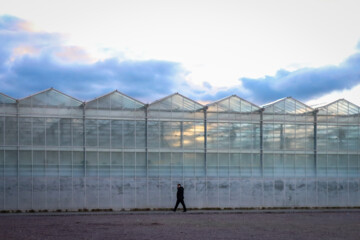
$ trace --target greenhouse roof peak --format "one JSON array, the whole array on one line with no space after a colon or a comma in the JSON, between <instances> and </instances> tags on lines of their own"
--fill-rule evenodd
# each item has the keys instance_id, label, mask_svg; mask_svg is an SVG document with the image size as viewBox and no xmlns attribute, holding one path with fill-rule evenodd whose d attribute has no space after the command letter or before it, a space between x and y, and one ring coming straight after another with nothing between
<instances>
[{"instance_id":1,"label":"greenhouse roof peak","mask_svg":"<svg viewBox=\"0 0 360 240\"><path fill-rule=\"evenodd\" d=\"M83 104L83 102L77 99L58 90L51 87L52 88L49 88L18 100L21 105L42 106L65 107L75 107L79 106Z\"/></svg>"},{"instance_id":2,"label":"greenhouse roof peak","mask_svg":"<svg viewBox=\"0 0 360 240\"><path fill-rule=\"evenodd\" d=\"M317 109L319 110L319 114L324 114L343 115L348 115L359 114L360 112L360 106L357 105L343 98L342 98L325 105L318 108Z\"/></svg>"},{"instance_id":3,"label":"greenhouse roof peak","mask_svg":"<svg viewBox=\"0 0 360 240\"><path fill-rule=\"evenodd\" d=\"M308 112L313 112L314 110L313 108L298 100L293 98L294 97L285 97L270 103L266 104L262 106L264 108L264 112L272 113L289 114L300 114Z\"/></svg>"},{"instance_id":4,"label":"greenhouse roof peak","mask_svg":"<svg viewBox=\"0 0 360 240\"><path fill-rule=\"evenodd\" d=\"M208 110L208 111L221 112L250 112L257 111L261 108L260 107L234 94L214 102L207 105L209 109Z\"/></svg>"},{"instance_id":5,"label":"greenhouse roof peak","mask_svg":"<svg viewBox=\"0 0 360 240\"><path fill-rule=\"evenodd\" d=\"M184 96L177 92L170 95L155 101L153 103L149 104L149 109L152 110L163 110L182 111L195 111L201 109L205 108L204 107L203 105L189 98Z\"/></svg>"},{"instance_id":6,"label":"greenhouse roof peak","mask_svg":"<svg viewBox=\"0 0 360 240\"><path fill-rule=\"evenodd\" d=\"M0 103L16 103L17 100L16 99L9 96L0 92Z\"/></svg>"},{"instance_id":7,"label":"greenhouse roof peak","mask_svg":"<svg viewBox=\"0 0 360 240\"><path fill-rule=\"evenodd\" d=\"M94 99L87 102L85 106L88 108L113 109L138 109L142 108L146 105L140 101L129 96L117 90L115 90L103 95L98 97Z\"/></svg>"}]
</instances>

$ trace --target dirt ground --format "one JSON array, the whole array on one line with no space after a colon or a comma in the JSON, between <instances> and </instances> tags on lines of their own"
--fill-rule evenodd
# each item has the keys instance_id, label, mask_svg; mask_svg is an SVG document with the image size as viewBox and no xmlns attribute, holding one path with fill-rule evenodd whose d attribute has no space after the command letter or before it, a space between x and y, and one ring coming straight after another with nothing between
<instances>
[{"instance_id":1,"label":"dirt ground","mask_svg":"<svg viewBox=\"0 0 360 240\"><path fill-rule=\"evenodd\" d=\"M48 214L42 215L30 214L0 214L0 239L110 239L154 239L158 240L181 239L194 239L199 240L206 239L274 239L278 240L287 239L315 240L322 239L330 240L337 239L341 240L348 239L360 240L360 211L352 212L300 212L271 213L259 212L255 213L233 212L220 212L162 212L126 213L74 214Z\"/></svg>"}]
</instances>

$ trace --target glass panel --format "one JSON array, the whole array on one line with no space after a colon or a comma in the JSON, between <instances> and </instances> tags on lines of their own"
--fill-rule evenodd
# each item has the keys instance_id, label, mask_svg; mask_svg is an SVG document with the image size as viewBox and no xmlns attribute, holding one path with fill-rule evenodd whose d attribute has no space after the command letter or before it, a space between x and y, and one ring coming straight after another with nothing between
<instances>
[{"instance_id":1,"label":"glass panel","mask_svg":"<svg viewBox=\"0 0 360 240\"><path fill-rule=\"evenodd\" d=\"M312 177L316 175L316 169L315 158L314 154L307 154L306 157L307 155L306 164L306 175Z\"/></svg>"},{"instance_id":2,"label":"glass panel","mask_svg":"<svg viewBox=\"0 0 360 240\"><path fill-rule=\"evenodd\" d=\"M208 123L207 126L207 148L210 149L217 149L218 137L218 123Z\"/></svg>"},{"instance_id":3,"label":"glass panel","mask_svg":"<svg viewBox=\"0 0 360 240\"><path fill-rule=\"evenodd\" d=\"M229 98L228 98L226 99L225 99L217 103L217 108L218 106L217 111L220 112L229 112L230 110L230 105Z\"/></svg>"},{"instance_id":4,"label":"glass panel","mask_svg":"<svg viewBox=\"0 0 360 240\"><path fill-rule=\"evenodd\" d=\"M263 144L264 150L272 150L273 148L274 134L274 130L273 132L274 127L273 124L264 124L263 127Z\"/></svg>"},{"instance_id":5,"label":"glass panel","mask_svg":"<svg viewBox=\"0 0 360 240\"><path fill-rule=\"evenodd\" d=\"M184 177L194 177L195 175L196 154L194 153L184 153Z\"/></svg>"},{"instance_id":6,"label":"glass panel","mask_svg":"<svg viewBox=\"0 0 360 240\"><path fill-rule=\"evenodd\" d=\"M178 94L175 94L161 100L157 101L152 104L150 104L149 109L152 110L162 110L183 111L195 111L202 108L202 105L199 104Z\"/></svg>"},{"instance_id":7,"label":"glass panel","mask_svg":"<svg viewBox=\"0 0 360 240\"><path fill-rule=\"evenodd\" d=\"M87 119L86 121L85 119L86 133L86 146L98 146L98 135L97 128L98 128L97 124L97 120L93 120Z\"/></svg>"},{"instance_id":8,"label":"glass panel","mask_svg":"<svg viewBox=\"0 0 360 240\"><path fill-rule=\"evenodd\" d=\"M247 104L248 106L251 104L245 103L243 103L243 102L240 98L234 96L230 97L230 100L229 109L234 112L238 112L245 111L247 110L245 106L244 109L240 108L244 105L246 106ZM251 108L251 107L250 105L250 110Z\"/></svg>"},{"instance_id":9,"label":"glass panel","mask_svg":"<svg viewBox=\"0 0 360 240\"><path fill-rule=\"evenodd\" d=\"M360 111L359 112L360 108L359 107L351 103L349 103L348 106L348 114L352 115L353 114L358 114Z\"/></svg>"},{"instance_id":10,"label":"glass panel","mask_svg":"<svg viewBox=\"0 0 360 240\"><path fill-rule=\"evenodd\" d=\"M20 145L32 145L32 138L31 134L32 124L32 119L30 118L19 118L19 139Z\"/></svg>"},{"instance_id":11,"label":"glass panel","mask_svg":"<svg viewBox=\"0 0 360 240\"><path fill-rule=\"evenodd\" d=\"M317 159L317 176L322 177L326 177L327 173L327 155L325 154L318 154Z\"/></svg>"},{"instance_id":12,"label":"glass panel","mask_svg":"<svg viewBox=\"0 0 360 240\"><path fill-rule=\"evenodd\" d=\"M83 123L82 119L72 119L72 130L73 142L73 146L83 146L84 144L83 127Z\"/></svg>"},{"instance_id":13,"label":"glass panel","mask_svg":"<svg viewBox=\"0 0 360 240\"><path fill-rule=\"evenodd\" d=\"M46 164L45 155L45 151L33 151L33 175L36 176L45 176L46 171L45 168Z\"/></svg>"},{"instance_id":14,"label":"glass panel","mask_svg":"<svg viewBox=\"0 0 360 240\"><path fill-rule=\"evenodd\" d=\"M306 171L307 171L306 167L307 163L307 156L304 154L297 154L299 155L295 155L295 171L296 177L305 177L306 175Z\"/></svg>"},{"instance_id":15,"label":"glass panel","mask_svg":"<svg viewBox=\"0 0 360 240\"><path fill-rule=\"evenodd\" d=\"M171 153L160 153L159 170L159 176L171 176Z\"/></svg>"},{"instance_id":16,"label":"glass panel","mask_svg":"<svg viewBox=\"0 0 360 240\"><path fill-rule=\"evenodd\" d=\"M5 132L5 119L4 117L0 117L0 146L3 146L4 144L4 140L5 140L4 136Z\"/></svg>"},{"instance_id":17,"label":"glass panel","mask_svg":"<svg viewBox=\"0 0 360 240\"><path fill-rule=\"evenodd\" d=\"M58 146L59 140L59 119L51 118L47 118L46 121L46 145L49 146Z\"/></svg>"},{"instance_id":18,"label":"glass panel","mask_svg":"<svg viewBox=\"0 0 360 240\"><path fill-rule=\"evenodd\" d=\"M30 151L19 151L19 176L32 176L32 152Z\"/></svg>"},{"instance_id":19,"label":"glass panel","mask_svg":"<svg viewBox=\"0 0 360 240\"><path fill-rule=\"evenodd\" d=\"M148 148L159 148L160 146L160 123L158 122L152 121L148 121L148 127L147 131L148 133L147 138L148 144Z\"/></svg>"},{"instance_id":20,"label":"glass panel","mask_svg":"<svg viewBox=\"0 0 360 240\"><path fill-rule=\"evenodd\" d=\"M32 124L33 130L33 145L36 146L44 146L45 144L45 118L33 118L33 126Z\"/></svg>"},{"instance_id":21,"label":"glass panel","mask_svg":"<svg viewBox=\"0 0 360 240\"><path fill-rule=\"evenodd\" d=\"M237 113L244 112L250 112L260 109L255 105L250 103L236 96L231 96L215 103L209 105L208 111L211 112L239 112Z\"/></svg>"},{"instance_id":22,"label":"glass panel","mask_svg":"<svg viewBox=\"0 0 360 240\"><path fill-rule=\"evenodd\" d=\"M4 95L0 93L0 104L7 103L16 103L16 100Z\"/></svg>"},{"instance_id":23,"label":"glass panel","mask_svg":"<svg viewBox=\"0 0 360 240\"><path fill-rule=\"evenodd\" d=\"M146 165L146 154L143 152L137 152L136 155L136 176L141 177L146 177L146 170L147 172Z\"/></svg>"},{"instance_id":24,"label":"glass panel","mask_svg":"<svg viewBox=\"0 0 360 240\"><path fill-rule=\"evenodd\" d=\"M128 97L118 92L117 92L111 95L111 103L112 109L138 109L144 106L143 104Z\"/></svg>"},{"instance_id":25,"label":"glass panel","mask_svg":"<svg viewBox=\"0 0 360 240\"><path fill-rule=\"evenodd\" d=\"M5 150L5 176L17 176L18 158L18 153L17 151L9 150Z\"/></svg>"},{"instance_id":26,"label":"glass panel","mask_svg":"<svg viewBox=\"0 0 360 240\"><path fill-rule=\"evenodd\" d=\"M292 177L296 176L295 167L295 155L293 154L285 154L284 157L284 175L287 177Z\"/></svg>"},{"instance_id":27,"label":"glass panel","mask_svg":"<svg viewBox=\"0 0 360 240\"><path fill-rule=\"evenodd\" d=\"M72 152L70 151L60 151L60 176L72 176Z\"/></svg>"},{"instance_id":28,"label":"glass panel","mask_svg":"<svg viewBox=\"0 0 360 240\"><path fill-rule=\"evenodd\" d=\"M136 121L136 148L141 148L141 149L145 148L145 121Z\"/></svg>"},{"instance_id":29,"label":"glass panel","mask_svg":"<svg viewBox=\"0 0 360 240\"><path fill-rule=\"evenodd\" d=\"M5 167L4 156L5 158L4 154L4 150L0 150L0 177L3 177L5 174L4 169Z\"/></svg>"},{"instance_id":30,"label":"glass panel","mask_svg":"<svg viewBox=\"0 0 360 240\"><path fill-rule=\"evenodd\" d=\"M229 149L230 133L230 127L229 123L218 123L218 148L221 149Z\"/></svg>"},{"instance_id":31,"label":"glass panel","mask_svg":"<svg viewBox=\"0 0 360 240\"><path fill-rule=\"evenodd\" d=\"M121 152L111 152L111 167L110 172L111 170L111 176L113 176L118 177L123 175L123 153Z\"/></svg>"},{"instance_id":32,"label":"glass panel","mask_svg":"<svg viewBox=\"0 0 360 240\"><path fill-rule=\"evenodd\" d=\"M87 151L86 154L86 176L98 176L98 153L96 152Z\"/></svg>"},{"instance_id":33,"label":"glass panel","mask_svg":"<svg viewBox=\"0 0 360 240\"><path fill-rule=\"evenodd\" d=\"M196 153L196 161L195 165L196 165L195 173L196 177L204 177L206 174L206 169L205 158L203 153Z\"/></svg>"},{"instance_id":34,"label":"glass panel","mask_svg":"<svg viewBox=\"0 0 360 240\"><path fill-rule=\"evenodd\" d=\"M18 143L18 121L16 117L5 117L5 145L17 145Z\"/></svg>"},{"instance_id":35,"label":"glass panel","mask_svg":"<svg viewBox=\"0 0 360 240\"><path fill-rule=\"evenodd\" d=\"M98 103L97 105L98 109L110 109L110 96L108 95L109 96L102 97L97 99L97 103Z\"/></svg>"},{"instance_id":36,"label":"glass panel","mask_svg":"<svg viewBox=\"0 0 360 240\"><path fill-rule=\"evenodd\" d=\"M351 177L358 177L359 171L359 156L354 154L350 154L352 155L349 155L349 166L348 170L349 168L348 176Z\"/></svg>"},{"instance_id":37,"label":"glass panel","mask_svg":"<svg viewBox=\"0 0 360 240\"><path fill-rule=\"evenodd\" d=\"M125 152L124 155L124 176L131 177L135 176L135 153Z\"/></svg>"},{"instance_id":38,"label":"glass panel","mask_svg":"<svg viewBox=\"0 0 360 240\"><path fill-rule=\"evenodd\" d=\"M298 127L297 125L291 125L288 124L284 125L280 125L283 126L280 130L281 135L281 139L282 149L291 150L296 150L298 146L299 145L304 144L300 141L302 140L298 138L297 131L296 131Z\"/></svg>"},{"instance_id":39,"label":"glass panel","mask_svg":"<svg viewBox=\"0 0 360 240\"><path fill-rule=\"evenodd\" d=\"M238 123L230 123L230 135L229 139L230 143L230 149L240 149L242 144L240 143L245 143L241 141L244 140L245 140L246 144L250 141L250 147L252 143L252 134L251 130L250 133L245 131L241 131L247 129L242 128L241 129L242 125ZM247 140L243 139L244 135L247 135L248 139ZM251 146L250 148L252 148Z\"/></svg>"},{"instance_id":40,"label":"glass panel","mask_svg":"<svg viewBox=\"0 0 360 240\"><path fill-rule=\"evenodd\" d=\"M99 147L106 148L110 148L110 120L98 120L98 127L99 143Z\"/></svg>"},{"instance_id":41,"label":"glass panel","mask_svg":"<svg viewBox=\"0 0 360 240\"><path fill-rule=\"evenodd\" d=\"M274 156L275 155L266 153L263 157L263 162L264 176L269 177L273 177L274 175Z\"/></svg>"},{"instance_id":42,"label":"glass panel","mask_svg":"<svg viewBox=\"0 0 360 240\"><path fill-rule=\"evenodd\" d=\"M285 175L285 171L284 154L274 154L274 176L277 177L283 177Z\"/></svg>"},{"instance_id":43,"label":"glass panel","mask_svg":"<svg viewBox=\"0 0 360 240\"><path fill-rule=\"evenodd\" d=\"M135 121L123 121L123 125L124 143L124 148L128 148L131 149L135 148Z\"/></svg>"},{"instance_id":44,"label":"glass panel","mask_svg":"<svg viewBox=\"0 0 360 240\"><path fill-rule=\"evenodd\" d=\"M20 101L20 104L27 104L27 102L31 99L32 106L44 106L65 107L76 107L81 106L82 102L75 99L53 89L49 89L49 90L42 92L24 99Z\"/></svg>"},{"instance_id":45,"label":"glass panel","mask_svg":"<svg viewBox=\"0 0 360 240\"><path fill-rule=\"evenodd\" d=\"M58 176L59 174L59 163L60 161L59 156L59 152L57 151L46 151L46 176Z\"/></svg>"},{"instance_id":46,"label":"glass panel","mask_svg":"<svg viewBox=\"0 0 360 240\"><path fill-rule=\"evenodd\" d=\"M327 164L327 176L330 177L336 177L337 175L337 171L338 165L337 167L338 159L338 155L336 154L330 154L328 155Z\"/></svg>"},{"instance_id":47,"label":"glass panel","mask_svg":"<svg viewBox=\"0 0 360 240\"><path fill-rule=\"evenodd\" d=\"M260 145L260 126L257 124L240 124L240 149L246 150L255 149L259 149ZM268 138L267 138L268 140L270 139Z\"/></svg>"},{"instance_id":48,"label":"glass panel","mask_svg":"<svg viewBox=\"0 0 360 240\"><path fill-rule=\"evenodd\" d=\"M240 177L240 154L238 153L233 153L235 154L230 154L230 168L229 173L230 177Z\"/></svg>"},{"instance_id":49,"label":"glass panel","mask_svg":"<svg viewBox=\"0 0 360 240\"><path fill-rule=\"evenodd\" d=\"M285 112L288 113L295 114L296 112L296 101L295 101L292 99L286 99L285 102Z\"/></svg>"},{"instance_id":50,"label":"glass panel","mask_svg":"<svg viewBox=\"0 0 360 240\"><path fill-rule=\"evenodd\" d=\"M252 176L257 177L261 176L262 168L261 170L261 165L260 154L252 154Z\"/></svg>"},{"instance_id":51,"label":"glass panel","mask_svg":"<svg viewBox=\"0 0 360 240\"><path fill-rule=\"evenodd\" d=\"M72 134L71 127L72 129L71 123L71 119L67 119L63 118L59 120L60 138L60 145L63 146L71 146L72 144Z\"/></svg>"},{"instance_id":52,"label":"glass panel","mask_svg":"<svg viewBox=\"0 0 360 240\"><path fill-rule=\"evenodd\" d=\"M290 98L285 98L270 104L264 106L266 112L270 113L271 112L279 114L285 114L283 113L290 114L299 114L312 111L314 110L310 108L304 104L294 99Z\"/></svg>"},{"instance_id":53,"label":"glass panel","mask_svg":"<svg viewBox=\"0 0 360 240\"><path fill-rule=\"evenodd\" d=\"M172 153L171 164L171 173L172 177L182 177L183 175L183 153Z\"/></svg>"},{"instance_id":54,"label":"glass panel","mask_svg":"<svg viewBox=\"0 0 360 240\"><path fill-rule=\"evenodd\" d=\"M72 165L72 152L70 151L60 151L60 164L63 165Z\"/></svg>"},{"instance_id":55,"label":"glass panel","mask_svg":"<svg viewBox=\"0 0 360 240\"><path fill-rule=\"evenodd\" d=\"M123 148L123 121L117 120L111 120L111 144L113 149L116 149Z\"/></svg>"},{"instance_id":56,"label":"glass panel","mask_svg":"<svg viewBox=\"0 0 360 240\"><path fill-rule=\"evenodd\" d=\"M230 161L229 157L230 157L228 153L219 153L218 156L219 167L218 176L221 177L228 177L229 175L229 161Z\"/></svg>"},{"instance_id":57,"label":"glass panel","mask_svg":"<svg viewBox=\"0 0 360 240\"><path fill-rule=\"evenodd\" d=\"M340 177L347 177L348 175L348 167L349 161L348 156L350 155L344 154L339 154L338 156L337 169L339 178Z\"/></svg>"},{"instance_id":58,"label":"glass panel","mask_svg":"<svg viewBox=\"0 0 360 240\"><path fill-rule=\"evenodd\" d=\"M85 168L84 157L84 153L79 151L74 151L73 154L73 175L79 177L84 176L85 174Z\"/></svg>"},{"instance_id":59,"label":"glass panel","mask_svg":"<svg viewBox=\"0 0 360 240\"><path fill-rule=\"evenodd\" d=\"M247 177L251 177L252 173L252 154L248 154L242 153L244 154L240 154L240 172L241 176Z\"/></svg>"},{"instance_id":60,"label":"glass panel","mask_svg":"<svg viewBox=\"0 0 360 240\"><path fill-rule=\"evenodd\" d=\"M333 152L338 151L339 147L339 130L337 126L333 126L329 125L327 127L327 150Z\"/></svg>"},{"instance_id":61,"label":"glass panel","mask_svg":"<svg viewBox=\"0 0 360 240\"><path fill-rule=\"evenodd\" d=\"M99 152L99 176L104 177L109 177L110 175L110 152Z\"/></svg>"},{"instance_id":62,"label":"glass panel","mask_svg":"<svg viewBox=\"0 0 360 240\"><path fill-rule=\"evenodd\" d=\"M148 153L148 172L149 176L156 177L160 176L159 175L159 167L160 153Z\"/></svg>"},{"instance_id":63,"label":"glass panel","mask_svg":"<svg viewBox=\"0 0 360 240\"><path fill-rule=\"evenodd\" d=\"M217 177L218 175L218 158L217 153L209 153L206 158L207 164L207 176L212 177Z\"/></svg>"},{"instance_id":64,"label":"glass panel","mask_svg":"<svg viewBox=\"0 0 360 240\"><path fill-rule=\"evenodd\" d=\"M180 147L180 139L181 135L180 131L180 124L179 122L175 123L169 122L160 122L160 138L161 136L160 143L160 147L163 148L173 148Z\"/></svg>"}]
</instances>

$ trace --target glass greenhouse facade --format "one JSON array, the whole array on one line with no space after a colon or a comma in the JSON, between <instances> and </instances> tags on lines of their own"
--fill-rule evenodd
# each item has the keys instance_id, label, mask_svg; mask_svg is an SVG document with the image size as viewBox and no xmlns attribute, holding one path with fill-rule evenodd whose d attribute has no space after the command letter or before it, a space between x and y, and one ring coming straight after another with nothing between
<instances>
[{"instance_id":1,"label":"glass greenhouse facade","mask_svg":"<svg viewBox=\"0 0 360 240\"><path fill-rule=\"evenodd\" d=\"M319 108L314 109L290 97L260 107L234 95L204 106L177 93L151 103L147 104L115 91L85 103L54 89L48 90L17 100L0 93L0 210L38 210L119 209L171 208L176 202L176 183L184 184L186 205L191 208L314 207L349 207L360 206L359 180L360 108L344 99L339 100Z\"/></svg>"}]
</instances>

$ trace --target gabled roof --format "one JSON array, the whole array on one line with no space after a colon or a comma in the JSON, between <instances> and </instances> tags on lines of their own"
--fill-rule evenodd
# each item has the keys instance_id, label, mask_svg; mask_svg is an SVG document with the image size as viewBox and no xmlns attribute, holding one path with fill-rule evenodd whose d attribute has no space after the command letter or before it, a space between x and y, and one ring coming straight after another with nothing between
<instances>
[{"instance_id":1,"label":"gabled roof","mask_svg":"<svg viewBox=\"0 0 360 240\"><path fill-rule=\"evenodd\" d=\"M38 106L43 106L64 107L77 107L83 104L84 103L75 98L65 94L53 88L50 88L45 90L29 96L21 99L19 101L20 106L21 105Z\"/></svg>"},{"instance_id":2,"label":"gabled roof","mask_svg":"<svg viewBox=\"0 0 360 240\"><path fill-rule=\"evenodd\" d=\"M360 112L360 108L359 106L348 101L344 99L340 99L333 102L318 108L320 116L322 114L341 115L348 115L359 114Z\"/></svg>"},{"instance_id":3,"label":"gabled roof","mask_svg":"<svg viewBox=\"0 0 360 240\"><path fill-rule=\"evenodd\" d=\"M286 114L300 114L314 111L314 109L307 105L291 97L287 97L278 100L274 102L263 105L264 111L265 113Z\"/></svg>"},{"instance_id":4,"label":"gabled roof","mask_svg":"<svg viewBox=\"0 0 360 240\"><path fill-rule=\"evenodd\" d=\"M213 103L207 105L208 107L208 111L221 112L252 112L260 109L260 107L241 98L236 95L232 95L225 98L219 100Z\"/></svg>"},{"instance_id":5,"label":"gabled roof","mask_svg":"<svg viewBox=\"0 0 360 240\"><path fill-rule=\"evenodd\" d=\"M96 98L88 102L86 102L86 108L101 109L137 109L141 108L145 106L145 104L133 98L122 93L117 90L116 90L102 96Z\"/></svg>"},{"instance_id":6,"label":"gabled roof","mask_svg":"<svg viewBox=\"0 0 360 240\"><path fill-rule=\"evenodd\" d=\"M11 103L9 104L13 103L16 103L16 99L13 98L9 96L2 93L0 93L0 104L4 103L6 104Z\"/></svg>"},{"instance_id":7,"label":"gabled roof","mask_svg":"<svg viewBox=\"0 0 360 240\"><path fill-rule=\"evenodd\" d=\"M158 100L150 104L148 108L150 110L158 110L177 111L196 111L200 109L204 108L204 106L197 102L182 95L178 93L175 93L168 96Z\"/></svg>"}]
</instances>

